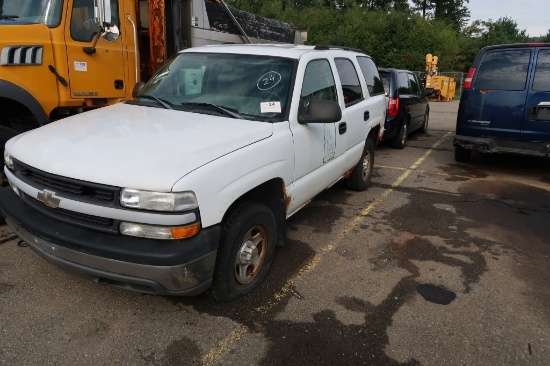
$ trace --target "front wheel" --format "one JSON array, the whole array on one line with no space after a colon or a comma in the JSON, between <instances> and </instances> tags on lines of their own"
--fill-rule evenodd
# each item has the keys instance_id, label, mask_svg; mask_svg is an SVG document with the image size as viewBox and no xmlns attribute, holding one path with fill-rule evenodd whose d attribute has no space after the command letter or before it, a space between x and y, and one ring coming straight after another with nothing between
<instances>
[{"instance_id":1,"label":"front wheel","mask_svg":"<svg viewBox=\"0 0 550 366\"><path fill-rule=\"evenodd\" d=\"M346 181L348 188L357 191L362 191L368 188L371 178L373 172L374 158L374 143L371 138L367 138L366 140L364 149L360 160L353 170L351 174Z\"/></svg>"},{"instance_id":2,"label":"front wheel","mask_svg":"<svg viewBox=\"0 0 550 366\"><path fill-rule=\"evenodd\" d=\"M208 290L208 294L217 300L226 302L248 294L263 282L267 276L273 261L277 239L276 221L272 211L264 204L257 202L245 202L232 211L222 225L222 235L217 257L212 287Z\"/></svg>"}]
</instances>

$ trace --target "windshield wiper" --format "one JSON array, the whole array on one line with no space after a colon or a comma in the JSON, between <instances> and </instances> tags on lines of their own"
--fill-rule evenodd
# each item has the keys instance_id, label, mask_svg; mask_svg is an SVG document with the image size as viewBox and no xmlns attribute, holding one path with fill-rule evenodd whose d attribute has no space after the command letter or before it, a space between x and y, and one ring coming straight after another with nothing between
<instances>
[{"instance_id":1,"label":"windshield wiper","mask_svg":"<svg viewBox=\"0 0 550 366\"><path fill-rule=\"evenodd\" d=\"M165 101L157 97L150 95L139 95L136 97L141 98L148 99L152 99L156 101L164 107L164 108L169 109L173 109L168 101Z\"/></svg>"},{"instance_id":2,"label":"windshield wiper","mask_svg":"<svg viewBox=\"0 0 550 366\"><path fill-rule=\"evenodd\" d=\"M12 20L20 17L17 15L0 15L0 20Z\"/></svg>"},{"instance_id":3,"label":"windshield wiper","mask_svg":"<svg viewBox=\"0 0 550 366\"><path fill-rule=\"evenodd\" d=\"M186 102L185 102L184 102L180 104L186 106L188 105L191 106L206 107L213 108L226 114L227 115L237 119L243 119L243 117L237 113L232 111L225 107L220 106L215 104L209 103Z\"/></svg>"}]
</instances>

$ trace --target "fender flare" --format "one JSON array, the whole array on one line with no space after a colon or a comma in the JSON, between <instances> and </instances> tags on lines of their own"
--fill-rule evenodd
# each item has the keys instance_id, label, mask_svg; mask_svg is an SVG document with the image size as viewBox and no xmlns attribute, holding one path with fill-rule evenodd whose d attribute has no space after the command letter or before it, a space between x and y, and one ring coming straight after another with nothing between
<instances>
[{"instance_id":1,"label":"fender flare","mask_svg":"<svg viewBox=\"0 0 550 366\"><path fill-rule=\"evenodd\" d=\"M32 114L36 117L37 121L41 126L50 122L49 118L38 101L27 91L17 85L5 80L0 80L0 98L4 98L13 100L19 103L29 109Z\"/></svg>"}]
</instances>

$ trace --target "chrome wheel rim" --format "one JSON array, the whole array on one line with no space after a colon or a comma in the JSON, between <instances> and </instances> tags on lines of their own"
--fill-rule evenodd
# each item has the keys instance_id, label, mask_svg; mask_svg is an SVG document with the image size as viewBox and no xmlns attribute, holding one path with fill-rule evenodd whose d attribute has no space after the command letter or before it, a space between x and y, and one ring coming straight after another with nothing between
<instances>
[{"instance_id":1,"label":"chrome wheel rim","mask_svg":"<svg viewBox=\"0 0 550 366\"><path fill-rule=\"evenodd\" d=\"M266 229L260 225L255 225L244 236L240 247L236 254L234 270L235 280L242 285L248 285L254 281L262 268L266 255L268 243L268 238Z\"/></svg>"}]
</instances>

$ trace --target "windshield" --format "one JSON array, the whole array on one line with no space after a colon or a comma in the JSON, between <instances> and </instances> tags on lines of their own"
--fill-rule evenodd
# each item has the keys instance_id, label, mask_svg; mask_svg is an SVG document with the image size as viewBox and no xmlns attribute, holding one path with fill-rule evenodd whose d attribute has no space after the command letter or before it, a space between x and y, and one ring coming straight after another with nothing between
<instances>
[{"instance_id":1,"label":"windshield","mask_svg":"<svg viewBox=\"0 0 550 366\"><path fill-rule=\"evenodd\" d=\"M63 2L63 0L0 0L0 25L12 23L31 23L35 24L40 23L44 24L50 27L58 25L60 21Z\"/></svg>"},{"instance_id":2,"label":"windshield","mask_svg":"<svg viewBox=\"0 0 550 366\"><path fill-rule=\"evenodd\" d=\"M289 93L293 78L295 60L271 56L224 54L182 53L171 60L158 71L131 103L147 104L162 108L168 105L170 108L208 114L228 115L232 117L274 122L285 120L286 112L290 98Z\"/></svg>"}]
</instances>

